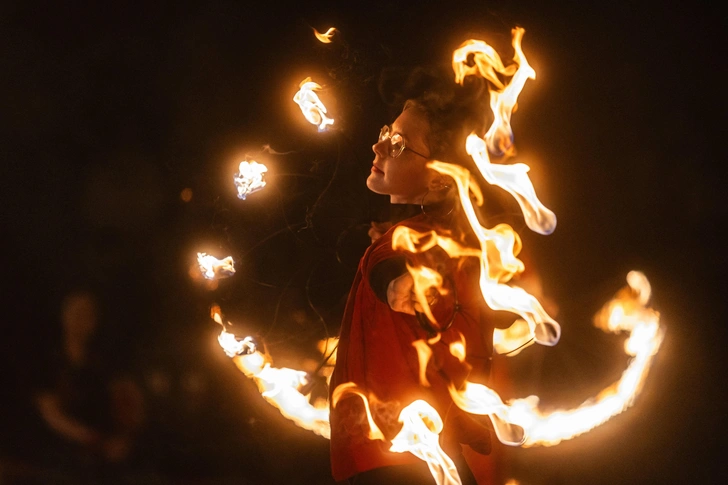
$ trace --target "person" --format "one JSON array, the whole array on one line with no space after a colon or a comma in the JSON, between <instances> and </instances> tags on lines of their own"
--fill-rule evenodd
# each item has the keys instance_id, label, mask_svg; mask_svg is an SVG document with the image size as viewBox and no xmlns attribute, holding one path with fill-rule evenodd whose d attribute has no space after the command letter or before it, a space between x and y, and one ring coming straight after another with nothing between
<instances>
[{"instance_id":1,"label":"person","mask_svg":"<svg viewBox=\"0 0 728 485\"><path fill-rule=\"evenodd\" d=\"M64 299L61 307L62 332L62 346L53 359L53 369L48 383L38 390L35 397L36 408L51 437L47 444L49 456L53 455L59 463L50 465L62 467L67 473L91 477L116 470L128 460L133 448L135 439L144 422L144 405L141 390L134 380L124 375L110 375L99 352L94 348L98 313L96 299L91 292L81 289L70 292Z\"/></svg>"},{"instance_id":2,"label":"person","mask_svg":"<svg viewBox=\"0 0 728 485\"><path fill-rule=\"evenodd\" d=\"M457 202L457 193L452 180L427 166L432 159L460 164L477 174L465 150L465 138L473 131L484 132L487 94L483 79L472 79L460 87L441 71L419 68L401 80L403 86L392 99L402 108L392 125L383 127L373 148L374 158L366 186L375 193L389 196L391 224L373 224L369 234L373 242L362 257L348 299L342 322L337 358L330 385L330 393L343 383L353 382L367 393L372 415L388 440L400 430L397 418L402 408L417 399L424 399L436 409L444 421L440 442L444 450L454 461L463 484L474 484L475 480L462 455L462 444L486 455L491 446L487 421L461 411L453 402L447 389L449 384L461 385L464 380L487 383L492 349L493 327L509 326L488 309L479 292L478 263L474 258L451 259L438 247L416 255L392 249L392 234L396 227L404 225L421 232L434 230L476 247ZM331 464L334 480L352 485L435 483L426 464L412 454L389 452L387 443L367 438L369 429L362 399L344 396L331 410ZM413 296L413 279L406 267L408 263L436 268L442 273L449 291L427 296L438 323L432 323L422 315L422 308ZM421 384L418 358L413 342L434 337L441 338L432 347L433 355L425 371L429 387ZM462 363L450 353L448 345L463 338L465 342L467 359Z\"/></svg>"}]
</instances>

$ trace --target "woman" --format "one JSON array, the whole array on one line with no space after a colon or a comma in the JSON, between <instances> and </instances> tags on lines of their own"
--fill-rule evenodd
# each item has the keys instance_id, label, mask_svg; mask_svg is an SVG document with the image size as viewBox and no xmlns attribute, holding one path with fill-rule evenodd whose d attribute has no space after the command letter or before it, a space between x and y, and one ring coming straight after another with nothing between
<instances>
[{"instance_id":1,"label":"woman","mask_svg":"<svg viewBox=\"0 0 728 485\"><path fill-rule=\"evenodd\" d=\"M368 393L374 419L389 440L400 430L397 418L401 409L417 399L424 399L435 407L445 423L440 443L455 462L463 483L476 483L462 457L459 443L468 444L479 452L488 453L490 446L488 428L454 406L447 390L448 384L468 380L485 382L489 369L493 328L488 319L487 309L479 293L477 265L473 258L453 261L435 248L422 254L414 255L392 250L392 234L395 227L404 225L419 231L436 229L463 240L468 237L458 231L466 227L458 211L453 181L426 166L434 159L467 165L468 156L464 153L466 135L475 130L483 131L484 86L476 81L463 87L421 71L408 80L403 110L390 126L385 126L373 148L374 158L366 186L373 192L390 196L393 226L372 243L362 259L350 293L342 325L336 365L331 382L331 390L346 382L353 382ZM386 443L369 439L363 403L360 398L343 398L331 412L331 452L333 476L336 480L358 485L373 483L435 483L425 463L411 454L390 452ZM450 290L446 295L433 295L433 308L438 324L433 324L415 310L421 310L412 295L413 281L404 264L408 259L411 263L437 267L444 275ZM429 338L440 333L440 341L432 346L433 356L427 369L428 388L420 383L418 356L412 342ZM462 338L466 341L467 360L462 364L450 354L448 344Z\"/></svg>"}]
</instances>

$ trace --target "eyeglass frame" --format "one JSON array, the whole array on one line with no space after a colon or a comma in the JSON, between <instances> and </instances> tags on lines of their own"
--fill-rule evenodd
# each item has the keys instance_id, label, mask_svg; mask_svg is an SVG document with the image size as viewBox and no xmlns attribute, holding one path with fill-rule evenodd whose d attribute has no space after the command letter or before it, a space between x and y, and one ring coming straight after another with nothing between
<instances>
[{"instance_id":1,"label":"eyeglass frame","mask_svg":"<svg viewBox=\"0 0 728 485\"><path fill-rule=\"evenodd\" d=\"M384 125L380 131L379 138L380 143L388 138L389 142L389 148L388 153L390 157L395 158L399 157L405 149L409 150L413 153L427 159L431 158L422 154L414 150L407 146L404 138L401 134L397 133L390 135L391 129L388 125ZM398 136L401 140L401 148L397 151L394 150L392 140L393 136Z\"/></svg>"}]
</instances>

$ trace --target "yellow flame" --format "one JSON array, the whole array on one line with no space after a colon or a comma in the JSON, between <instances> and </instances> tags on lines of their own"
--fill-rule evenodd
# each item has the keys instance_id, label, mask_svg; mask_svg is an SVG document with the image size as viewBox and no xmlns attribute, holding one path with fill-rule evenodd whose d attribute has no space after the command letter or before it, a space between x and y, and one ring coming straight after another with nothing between
<instances>
[{"instance_id":1,"label":"yellow flame","mask_svg":"<svg viewBox=\"0 0 728 485\"><path fill-rule=\"evenodd\" d=\"M499 354L507 354L510 356L518 355L521 351L535 343L528 324L524 319L517 319L511 326L506 329L494 329L493 342L493 348Z\"/></svg>"},{"instance_id":2,"label":"yellow flame","mask_svg":"<svg viewBox=\"0 0 728 485\"><path fill-rule=\"evenodd\" d=\"M317 349L324 357L329 356L327 361L327 365L333 365L336 363L336 359L339 341L339 337L331 337L326 339L320 340L317 345Z\"/></svg>"},{"instance_id":3,"label":"yellow flame","mask_svg":"<svg viewBox=\"0 0 728 485\"><path fill-rule=\"evenodd\" d=\"M603 390L598 395L572 410L559 410L546 413L538 410L539 398L535 396L514 400L504 405L496 393L482 384L467 383L462 389L450 388L451 395L458 406L467 412L491 415L498 438L505 443L499 431L500 422L525 431L523 446L545 445L551 446L580 435L603 423L630 407L641 390L653 358L659 349L664 333L659 324L659 314L646 306L650 296L650 285L643 273L633 271L627 276L628 287L622 290L595 315L595 325L609 331L625 331L630 333L625 344L625 352L633 358L619 380Z\"/></svg>"},{"instance_id":4,"label":"yellow flame","mask_svg":"<svg viewBox=\"0 0 728 485\"><path fill-rule=\"evenodd\" d=\"M241 341L223 328L218 341L227 355L231 356L238 369L246 376L254 380L263 398L279 410L283 416L292 421L300 427L311 431L325 438L330 438L329 410L327 404L318 402L312 405L309 401L309 396L303 394L298 390L309 383L306 372L296 370L288 368L278 368L272 367L270 358L258 351L250 336ZM219 308L215 305L211 310L211 317L218 323L223 325Z\"/></svg>"},{"instance_id":5,"label":"yellow flame","mask_svg":"<svg viewBox=\"0 0 728 485\"><path fill-rule=\"evenodd\" d=\"M438 272L431 268L424 266L411 266L408 262L406 265L408 270L412 276L414 281L413 290L417 301L420 305L424 314L434 324L438 323L433 315L428 297L431 293L431 289L436 291L443 296L448 293L447 289L443 287L443 277Z\"/></svg>"},{"instance_id":6,"label":"yellow flame","mask_svg":"<svg viewBox=\"0 0 728 485\"><path fill-rule=\"evenodd\" d=\"M367 396L354 382L348 382L339 385L334 391L332 395L331 404L332 408L336 406L342 397L348 394L354 394L360 396L363 401L370 430L369 433L369 439L374 440L386 440L380 429L375 422L371 413Z\"/></svg>"},{"instance_id":7,"label":"yellow flame","mask_svg":"<svg viewBox=\"0 0 728 485\"><path fill-rule=\"evenodd\" d=\"M481 226L469 196L470 175L466 168L433 160L427 166L452 178L457 187L462 208L473 231L479 241L481 254L486 256L479 258L481 267L479 281L482 295L491 309L514 312L527 322L532 336L541 345L556 345L560 336L560 325L550 317L536 298L521 288L507 285L502 283L523 270L523 263L514 255L520 248L520 239L515 231L506 224L501 224L490 230ZM458 253L452 249L444 248L451 257L457 257ZM468 255L472 254L469 250Z\"/></svg>"},{"instance_id":8,"label":"yellow flame","mask_svg":"<svg viewBox=\"0 0 728 485\"><path fill-rule=\"evenodd\" d=\"M333 125L334 120L326 116L327 110L315 92L321 89L320 85L312 81L310 77L306 77L299 85L299 90L295 95L293 99L299 106L305 118L311 123L317 126L319 131L324 131L328 125Z\"/></svg>"},{"instance_id":9,"label":"yellow flame","mask_svg":"<svg viewBox=\"0 0 728 485\"><path fill-rule=\"evenodd\" d=\"M314 34L316 38L317 39L321 42L327 44L332 42L331 38L336 31L336 28L332 27L331 27L324 33L323 34L318 32L317 29L313 28Z\"/></svg>"},{"instance_id":10,"label":"yellow flame","mask_svg":"<svg viewBox=\"0 0 728 485\"><path fill-rule=\"evenodd\" d=\"M223 278L233 275L235 273L233 257L229 256L221 260L220 260L211 255L198 252L197 254L197 258L200 269L206 279Z\"/></svg>"},{"instance_id":11,"label":"yellow flame","mask_svg":"<svg viewBox=\"0 0 728 485\"><path fill-rule=\"evenodd\" d=\"M526 223L531 230L544 234L550 234L556 227L556 216L539 201L527 172L531 169L527 164L519 163L510 165L498 164L491 164L488 152L509 155L514 154L513 135L510 119L516 108L518 97L524 86L527 79L535 79L535 71L528 63L521 47L521 40L526 30L516 27L512 32L512 43L515 53L512 65L505 66L496 51L483 41L470 39L453 52L453 69L455 73L455 81L462 84L468 75L480 75L489 81L495 88L490 90L490 105L494 120L483 139L476 134L469 135L466 145L467 152L471 155L483 177L490 184L499 186L513 195L523 211ZM472 54L473 66L468 66L468 58ZM508 83L500 80L506 77L510 77Z\"/></svg>"},{"instance_id":12,"label":"yellow flame","mask_svg":"<svg viewBox=\"0 0 728 485\"><path fill-rule=\"evenodd\" d=\"M470 134L466 142L466 151L471 155L484 179L490 184L499 186L510 193L517 201L524 215L525 222L530 229L541 234L551 234L556 226L556 215L543 205L538 198L534 188L527 173L530 169L528 165L521 163L507 165L501 164L491 164L489 157L486 141L474 134Z\"/></svg>"},{"instance_id":13,"label":"yellow flame","mask_svg":"<svg viewBox=\"0 0 728 485\"><path fill-rule=\"evenodd\" d=\"M466 358L466 354L465 339L462 333L458 332L460 338L450 343L449 348L451 354L457 358L459 362L464 363Z\"/></svg>"},{"instance_id":14,"label":"yellow flame","mask_svg":"<svg viewBox=\"0 0 728 485\"><path fill-rule=\"evenodd\" d=\"M430 347L439 341L441 337L441 333L437 333L435 336L427 340L421 339L411 342L416 351L418 356L419 370L419 379L421 384L425 387L430 387L430 383L426 376L426 372L427 366L432 355L432 351Z\"/></svg>"},{"instance_id":15,"label":"yellow flame","mask_svg":"<svg viewBox=\"0 0 728 485\"><path fill-rule=\"evenodd\" d=\"M390 451L400 453L409 452L426 462L435 480L438 485L460 485L461 481L454 463L439 445L439 435L443 428L442 419L434 408L423 400L417 400L401 410L399 420L403 425L401 430L391 441Z\"/></svg>"},{"instance_id":16,"label":"yellow flame","mask_svg":"<svg viewBox=\"0 0 728 485\"><path fill-rule=\"evenodd\" d=\"M239 172L234 175L234 180L238 193L238 198L245 200L247 196L265 187L264 175L268 170L265 165L252 160L248 161L246 160L239 163Z\"/></svg>"}]
</instances>

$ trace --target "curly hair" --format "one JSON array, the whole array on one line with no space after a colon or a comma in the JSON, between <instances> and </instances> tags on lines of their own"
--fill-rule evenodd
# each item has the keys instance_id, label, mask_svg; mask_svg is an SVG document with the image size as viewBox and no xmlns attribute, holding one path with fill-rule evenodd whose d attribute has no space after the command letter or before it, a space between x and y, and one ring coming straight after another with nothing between
<instances>
[{"instance_id":1,"label":"curly hair","mask_svg":"<svg viewBox=\"0 0 728 485\"><path fill-rule=\"evenodd\" d=\"M379 88L380 94L394 114L415 107L424 113L430 125L430 131L427 141L433 158L446 162L459 164L469 169L473 169L473 163L465 150L465 141L468 135L474 132L482 136L485 131L488 112L488 92L485 80L479 77L469 76L463 85L456 84L450 68L435 66L431 67L417 67L413 69L392 68L384 70L380 77Z\"/></svg>"}]
</instances>

